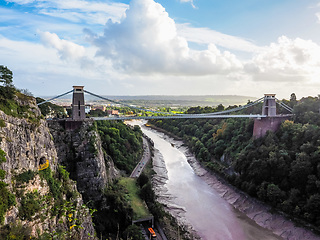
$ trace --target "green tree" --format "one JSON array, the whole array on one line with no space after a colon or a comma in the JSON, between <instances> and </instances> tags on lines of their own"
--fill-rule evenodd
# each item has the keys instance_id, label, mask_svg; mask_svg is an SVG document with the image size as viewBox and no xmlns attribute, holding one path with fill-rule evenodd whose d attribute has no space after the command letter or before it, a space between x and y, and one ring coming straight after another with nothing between
<instances>
[{"instance_id":1,"label":"green tree","mask_svg":"<svg viewBox=\"0 0 320 240\"><path fill-rule=\"evenodd\" d=\"M13 75L12 71L5 66L1 65L0 66L0 82L4 84L4 86L9 87L13 87Z\"/></svg>"},{"instance_id":2,"label":"green tree","mask_svg":"<svg viewBox=\"0 0 320 240\"><path fill-rule=\"evenodd\" d=\"M295 93L292 93L290 97L290 106L292 107L297 104L297 101Z\"/></svg>"}]
</instances>

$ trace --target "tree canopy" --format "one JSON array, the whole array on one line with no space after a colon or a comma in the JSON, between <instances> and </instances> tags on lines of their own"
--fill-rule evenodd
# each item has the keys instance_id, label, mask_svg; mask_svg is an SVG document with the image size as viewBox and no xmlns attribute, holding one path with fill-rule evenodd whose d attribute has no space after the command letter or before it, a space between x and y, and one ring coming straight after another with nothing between
<instances>
[{"instance_id":1,"label":"tree canopy","mask_svg":"<svg viewBox=\"0 0 320 240\"><path fill-rule=\"evenodd\" d=\"M11 70L6 67L7 66L0 65L0 82L3 83L4 86L9 87L13 87L13 74Z\"/></svg>"}]
</instances>

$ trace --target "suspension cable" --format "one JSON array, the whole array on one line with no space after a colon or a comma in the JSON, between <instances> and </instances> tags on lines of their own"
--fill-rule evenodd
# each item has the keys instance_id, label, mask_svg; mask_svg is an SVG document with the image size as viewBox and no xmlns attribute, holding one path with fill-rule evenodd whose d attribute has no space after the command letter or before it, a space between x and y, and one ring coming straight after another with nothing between
<instances>
[{"instance_id":1,"label":"suspension cable","mask_svg":"<svg viewBox=\"0 0 320 240\"><path fill-rule=\"evenodd\" d=\"M278 104L282 107L288 111L292 113L293 112L293 108L292 108L284 103L278 99L276 98Z\"/></svg>"},{"instance_id":2,"label":"suspension cable","mask_svg":"<svg viewBox=\"0 0 320 240\"><path fill-rule=\"evenodd\" d=\"M243 106L239 106L239 107L223 111L219 112L209 113L195 114L198 115L217 115L224 114L228 113L242 110L255 105L262 101L265 98L263 97L259 99L258 99ZM194 114L187 114L190 115L196 115Z\"/></svg>"},{"instance_id":3,"label":"suspension cable","mask_svg":"<svg viewBox=\"0 0 320 240\"><path fill-rule=\"evenodd\" d=\"M69 91L65 93L52 98L37 104L38 106L50 101L51 101L58 98L68 94L74 91L72 90L70 91Z\"/></svg>"},{"instance_id":4,"label":"suspension cable","mask_svg":"<svg viewBox=\"0 0 320 240\"><path fill-rule=\"evenodd\" d=\"M155 113L167 115L182 115L180 114L175 114L164 112L155 111L141 108L130 105L120 102L118 102L114 100L108 99L110 98L103 97L98 95L85 90L82 90L85 92L91 95L113 103L118 104L131 108L146 112L150 112Z\"/></svg>"}]
</instances>

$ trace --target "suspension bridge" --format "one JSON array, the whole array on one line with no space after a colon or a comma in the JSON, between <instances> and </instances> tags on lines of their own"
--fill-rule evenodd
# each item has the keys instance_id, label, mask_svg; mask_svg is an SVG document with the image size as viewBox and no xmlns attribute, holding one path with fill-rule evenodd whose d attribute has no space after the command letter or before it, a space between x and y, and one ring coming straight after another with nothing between
<instances>
[{"instance_id":1,"label":"suspension bridge","mask_svg":"<svg viewBox=\"0 0 320 240\"><path fill-rule=\"evenodd\" d=\"M98 98L109 102L127 107L131 109L138 110L142 112L157 114L152 116L130 116L108 117L91 117L91 119L96 120L120 120L143 119L182 119L213 118L259 118L274 117L278 116L276 112L276 104L277 104L287 110L288 114L285 116L292 116L293 109L275 97L275 94L265 94L265 96L258 99L245 105L230 109L219 112L196 114L176 114L167 112L163 112L157 111L150 109L141 108L133 105L129 105L120 101L116 101L94 93L88 91L83 89L83 86L74 86L74 89L62 94L49 99L38 104L38 106L69 94L73 92L72 111L72 120L81 120L85 118L84 107L85 107L84 96L84 92ZM243 115L235 114L229 114L234 113L256 105L263 101L262 114L247 114Z\"/></svg>"},{"instance_id":2,"label":"suspension bridge","mask_svg":"<svg viewBox=\"0 0 320 240\"><path fill-rule=\"evenodd\" d=\"M84 89L84 86L73 86L72 90L49 99L38 104L38 106L69 94L73 92L72 103L72 118L68 119L70 121L82 121L86 119L84 93L89 94L97 98L132 109L147 113L155 114L150 116L130 116L96 117L89 118L96 121L107 120L126 120L143 119L147 120L156 119L196 119L227 118L252 118L256 119L255 122L254 131L253 135L257 137L263 136L269 129L275 131L280 125L283 120L290 118L293 114L293 109L275 97L275 94L266 94L262 97L245 105L223 111L210 113L192 114L176 114L168 112L162 112L130 105L120 101L116 101L111 99L88 91ZM261 114L234 114L237 112L254 106L263 102ZM285 109L288 114L277 114L277 105Z\"/></svg>"}]
</instances>

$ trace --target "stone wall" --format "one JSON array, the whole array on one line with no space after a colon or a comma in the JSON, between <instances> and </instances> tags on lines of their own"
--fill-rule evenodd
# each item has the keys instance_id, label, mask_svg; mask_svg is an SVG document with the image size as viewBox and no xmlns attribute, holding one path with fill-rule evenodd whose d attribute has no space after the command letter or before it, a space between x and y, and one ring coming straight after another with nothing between
<instances>
[{"instance_id":1,"label":"stone wall","mask_svg":"<svg viewBox=\"0 0 320 240\"><path fill-rule=\"evenodd\" d=\"M267 132L268 131L276 132L279 128L281 124L281 123L290 118L289 116L277 116L273 117L268 117L259 119L255 119L254 123L253 136L255 138L259 138L265 136L265 135Z\"/></svg>"}]
</instances>

